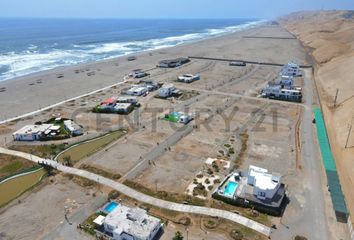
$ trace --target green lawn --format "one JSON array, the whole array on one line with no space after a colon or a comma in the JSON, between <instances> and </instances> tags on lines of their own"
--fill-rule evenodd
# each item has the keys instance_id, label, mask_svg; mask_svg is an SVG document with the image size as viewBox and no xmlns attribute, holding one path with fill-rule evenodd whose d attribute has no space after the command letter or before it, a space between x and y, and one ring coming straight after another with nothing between
<instances>
[{"instance_id":1,"label":"green lawn","mask_svg":"<svg viewBox=\"0 0 354 240\"><path fill-rule=\"evenodd\" d=\"M2 154L0 154L0 179L2 179L6 177L25 170L28 169L32 168L35 164L29 161L28 160L13 156Z\"/></svg>"},{"instance_id":2,"label":"green lawn","mask_svg":"<svg viewBox=\"0 0 354 240\"><path fill-rule=\"evenodd\" d=\"M0 173L15 172L21 169L23 165L24 164L18 161L14 161L16 162L13 162L4 166L5 167L0 168Z\"/></svg>"},{"instance_id":3,"label":"green lawn","mask_svg":"<svg viewBox=\"0 0 354 240\"><path fill-rule=\"evenodd\" d=\"M122 136L126 134L126 130L119 130L114 132L113 132L97 138L80 143L72 147L61 153L57 156L57 160L60 162L64 162L65 158L69 158L74 163L96 152L106 146L122 137Z\"/></svg>"}]
</instances>

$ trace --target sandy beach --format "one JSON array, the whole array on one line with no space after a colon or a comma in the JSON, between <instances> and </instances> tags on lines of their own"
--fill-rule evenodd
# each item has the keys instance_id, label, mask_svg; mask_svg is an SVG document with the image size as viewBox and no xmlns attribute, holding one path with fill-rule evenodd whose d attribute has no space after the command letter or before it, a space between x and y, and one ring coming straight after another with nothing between
<instances>
[{"instance_id":1,"label":"sandy beach","mask_svg":"<svg viewBox=\"0 0 354 240\"><path fill-rule=\"evenodd\" d=\"M304 99L302 103L276 101L257 97L267 83L278 78L281 67L252 64L242 67L229 66L229 62L195 59L179 68L167 69L154 68L159 61L178 57L195 56L234 59L283 64L294 61L302 65L312 64L308 53L299 40L284 28L275 23L267 23L256 27L228 35L188 44L137 54L136 61L127 61L127 56L94 63L59 68L0 83L0 88L7 88L0 95L0 120L14 117L121 82L126 75L134 69L149 70L151 80L161 83L173 83L187 97L166 99L156 98L154 91L143 97L138 97L141 107L128 115L91 113L92 108L106 98L120 95L121 91L137 81L132 79L115 87L72 101L23 119L3 124L0 129L0 143L20 145L25 143L12 142L12 132L27 124L48 119L60 113L62 117L72 117L75 112L75 121L84 127L86 135L65 140L70 144L121 127L131 127L125 136L77 163L74 168L83 163L99 169L116 173L127 179L151 191L163 191L175 194L188 194L189 187L197 176L209 168L204 161L208 158L224 158L237 168L247 170L250 165L260 166L281 174L290 192L290 201L282 218L265 216L267 226L278 225L271 239L290 239L299 234L315 239L345 239L347 232L346 225L336 222L326 185L321 180L324 176L316 143L313 139L312 107L319 105L314 95L311 69L302 69L304 76L296 78L296 85L304 88ZM62 236L73 234L71 239L82 239L82 232L73 230L72 226L62 223L62 216L50 217L50 228L35 232L29 228L25 230L29 235L20 239L37 239L46 236L50 239L58 239ZM149 109L159 109L159 114L170 111L183 111L188 108L192 112L198 112L202 124L188 125L185 129L150 114ZM31 221L30 213L22 217L23 205L10 204L0 215L0 222L5 222L10 215L13 225L4 232L8 238L18 236L17 229ZM36 206L31 207L28 203L45 201L45 196L58 194L57 186L68 183L57 175L56 182L43 186L35 193L24 196L28 212L38 212ZM219 230L204 232L198 224L190 226L191 239L230 239L229 232ZM72 187L78 193L71 195L83 205L96 206L97 199L87 199L82 194L93 189L83 187ZM35 223L39 225L43 219L48 219L52 208L59 212L63 206L43 205L44 210L38 213ZM187 73L200 73L201 80L188 84L176 81L177 76ZM76 226L88 217L88 210L84 212L74 210L70 216ZM162 239L169 239L178 228L185 232L185 226L169 224ZM227 204L226 210L247 214L249 210ZM136 113L142 121L132 127L126 122L127 118L134 118ZM232 170L220 168L220 172L213 173L221 180ZM215 208L222 207L211 198L211 188L205 200ZM224 157L225 146L235 147L232 157ZM228 119L229 130L225 124L225 116L233 116ZM255 221L264 221L261 215ZM66 194L70 197L70 190L65 189ZM154 119L159 124L153 128ZM39 145L44 142L27 143ZM130 204L139 204L130 200ZM103 190L102 196L108 192ZM315 227L320 233L314 232ZM53 228L53 222L58 226Z\"/></svg>"},{"instance_id":2,"label":"sandy beach","mask_svg":"<svg viewBox=\"0 0 354 240\"><path fill-rule=\"evenodd\" d=\"M297 60L300 64L304 62L301 52L293 52L289 46L289 40L278 40L264 42L262 39L251 39L243 38L243 36L255 36L259 35L270 36L288 36L287 31L271 26L259 28L258 27L229 35L189 44L137 54L137 60L130 62L126 60L127 56L104 61L87 64L59 68L38 73L15 79L0 82L0 88L6 87L6 91L0 93L0 99L1 103L0 110L0 120L4 120L48 106L56 103L122 81L124 76L133 70L138 68L145 69L153 69L160 60L185 56L206 56L236 59L241 58L247 60L284 63L290 60ZM291 44L298 45L298 42L290 40ZM86 74L91 72L96 72L91 77ZM198 67L190 70L198 72ZM287 45L278 44L287 41ZM270 54L269 49L273 49Z\"/></svg>"}]
</instances>

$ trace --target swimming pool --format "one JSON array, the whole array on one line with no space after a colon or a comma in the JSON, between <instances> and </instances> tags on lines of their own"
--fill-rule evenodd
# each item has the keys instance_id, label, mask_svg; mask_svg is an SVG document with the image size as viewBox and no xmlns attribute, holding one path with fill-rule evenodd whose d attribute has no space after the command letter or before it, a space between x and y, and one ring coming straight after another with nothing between
<instances>
[{"instance_id":1,"label":"swimming pool","mask_svg":"<svg viewBox=\"0 0 354 240\"><path fill-rule=\"evenodd\" d=\"M228 183L225 188L224 195L229 197L233 197L233 196L238 185L236 182L231 181L229 182Z\"/></svg>"},{"instance_id":2,"label":"swimming pool","mask_svg":"<svg viewBox=\"0 0 354 240\"><path fill-rule=\"evenodd\" d=\"M115 202L111 202L109 203L104 207L104 211L106 211L108 213L112 212L118 205L119 204Z\"/></svg>"}]
</instances>

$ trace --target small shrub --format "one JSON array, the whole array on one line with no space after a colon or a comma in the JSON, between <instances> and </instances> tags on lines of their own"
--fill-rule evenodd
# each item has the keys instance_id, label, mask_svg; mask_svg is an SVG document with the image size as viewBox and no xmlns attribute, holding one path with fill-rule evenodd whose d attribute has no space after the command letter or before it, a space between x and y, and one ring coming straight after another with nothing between
<instances>
[{"instance_id":1,"label":"small shrub","mask_svg":"<svg viewBox=\"0 0 354 240\"><path fill-rule=\"evenodd\" d=\"M235 152L233 147L230 147L228 151L229 154L234 154Z\"/></svg>"},{"instance_id":2,"label":"small shrub","mask_svg":"<svg viewBox=\"0 0 354 240\"><path fill-rule=\"evenodd\" d=\"M230 235L232 239L237 240L242 240L243 238L243 234L240 230L236 229L235 229L231 231Z\"/></svg>"},{"instance_id":3,"label":"small shrub","mask_svg":"<svg viewBox=\"0 0 354 240\"><path fill-rule=\"evenodd\" d=\"M296 236L295 236L294 240L307 240L307 238L303 236L298 235Z\"/></svg>"},{"instance_id":4,"label":"small shrub","mask_svg":"<svg viewBox=\"0 0 354 240\"><path fill-rule=\"evenodd\" d=\"M215 179L214 182L214 184L217 184L221 182L220 179Z\"/></svg>"},{"instance_id":5,"label":"small shrub","mask_svg":"<svg viewBox=\"0 0 354 240\"><path fill-rule=\"evenodd\" d=\"M183 234L182 236L181 232L177 231L176 233L175 231L175 237L174 235L173 240L183 240Z\"/></svg>"}]
</instances>

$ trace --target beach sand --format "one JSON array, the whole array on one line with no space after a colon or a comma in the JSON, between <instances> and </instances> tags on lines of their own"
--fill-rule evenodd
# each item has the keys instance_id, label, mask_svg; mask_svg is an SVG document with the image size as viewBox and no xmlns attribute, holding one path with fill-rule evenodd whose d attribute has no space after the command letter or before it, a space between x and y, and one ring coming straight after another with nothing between
<instances>
[{"instance_id":1,"label":"beach sand","mask_svg":"<svg viewBox=\"0 0 354 240\"><path fill-rule=\"evenodd\" d=\"M250 29L229 35L174 47L136 54L137 60L128 62L126 57L122 57L104 61L87 64L64 67L62 67L6 81L0 82L0 88L6 88L6 91L0 93L0 121L40 109L58 102L84 94L103 87L123 81L123 77L131 71L138 68L145 69L153 69L160 60L178 57L197 56L203 56L260 61L285 63L291 60L295 60L300 63L304 63L302 57L305 53L293 51L291 45L298 46L298 41L276 39L264 41L264 39L247 39L242 36L280 36L291 37L288 32L276 26L264 26ZM93 71L94 75L88 76ZM280 44L286 40L286 44ZM199 71L196 67L195 71Z\"/></svg>"}]
</instances>

